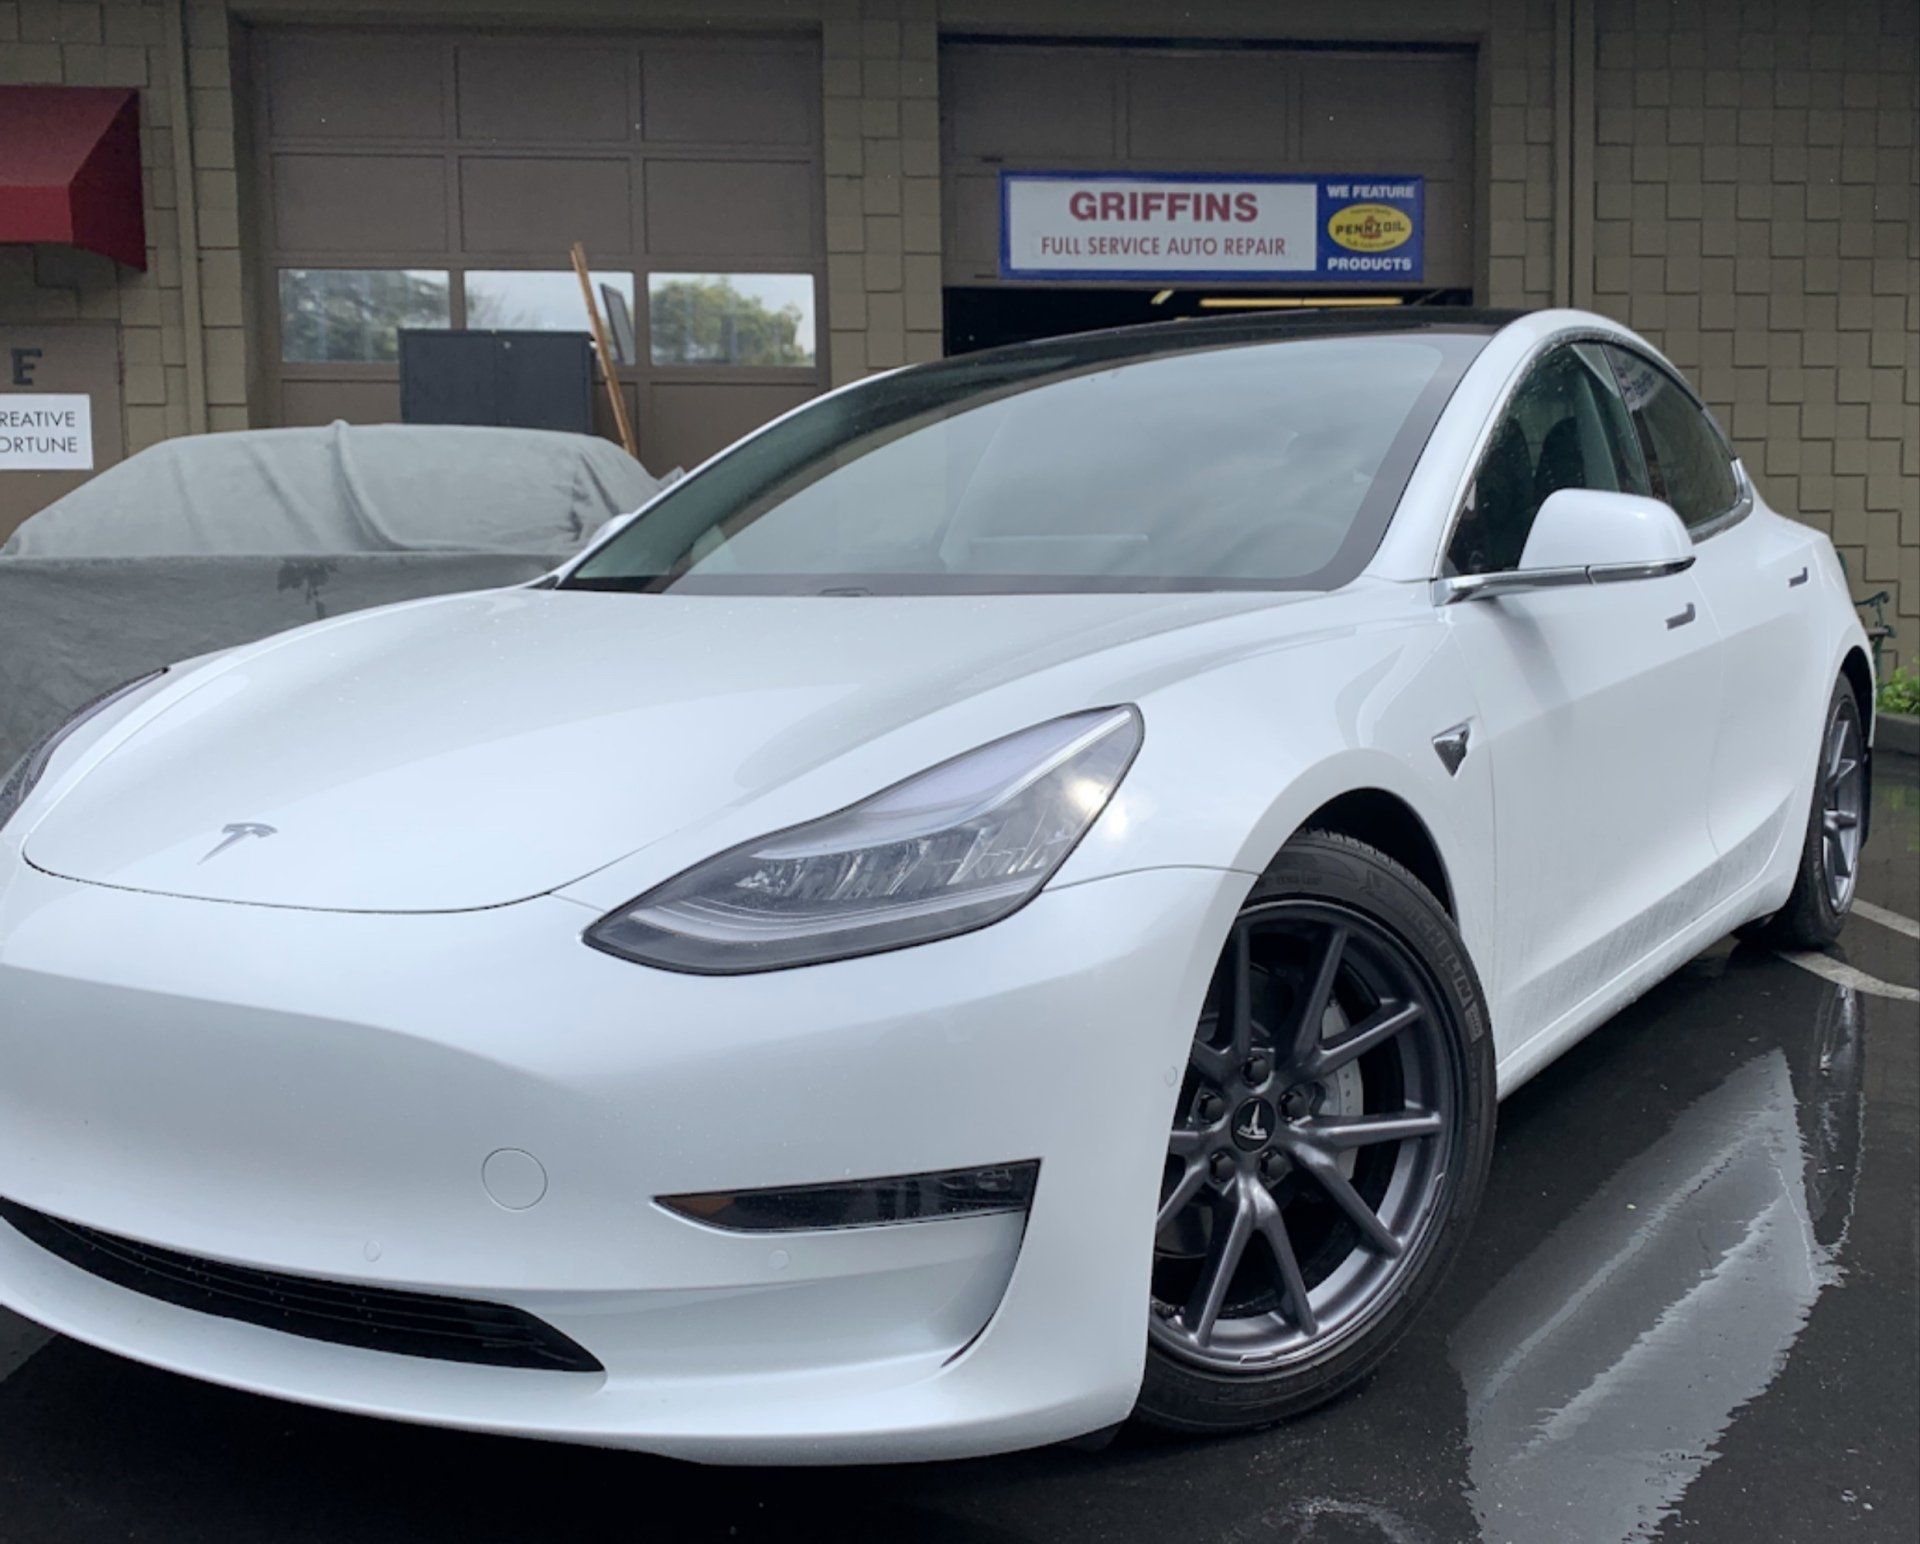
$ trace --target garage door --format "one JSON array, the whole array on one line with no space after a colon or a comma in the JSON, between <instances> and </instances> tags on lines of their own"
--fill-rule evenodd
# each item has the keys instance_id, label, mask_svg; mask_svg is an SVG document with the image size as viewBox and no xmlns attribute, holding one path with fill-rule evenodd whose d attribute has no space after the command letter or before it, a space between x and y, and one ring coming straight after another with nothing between
<instances>
[{"instance_id":1,"label":"garage door","mask_svg":"<svg viewBox=\"0 0 1920 1544\"><path fill-rule=\"evenodd\" d=\"M1147 173L1180 176L1209 173L1424 180L1424 272L1419 284L1424 290L1472 289L1474 255L1474 60L1470 51L1386 52L1331 49L1107 47L956 41L942 52L944 279L949 288L1014 283L1001 274L1001 170ZM1282 290L1325 287L1325 280L1265 280L1258 287ZM1208 288L1245 289L1252 282L1227 279Z\"/></svg>"},{"instance_id":2,"label":"garage door","mask_svg":"<svg viewBox=\"0 0 1920 1544\"><path fill-rule=\"evenodd\" d=\"M586 329L585 309L567 258L572 242L584 242L599 285L616 293L634 318L632 360L620 369L646 461L657 470L692 462L821 389L825 380L824 251L817 44L798 40L572 37L276 29L259 32L249 52L253 120L264 420L287 424L394 421L400 416L396 332L401 327Z\"/></svg>"}]
</instances>

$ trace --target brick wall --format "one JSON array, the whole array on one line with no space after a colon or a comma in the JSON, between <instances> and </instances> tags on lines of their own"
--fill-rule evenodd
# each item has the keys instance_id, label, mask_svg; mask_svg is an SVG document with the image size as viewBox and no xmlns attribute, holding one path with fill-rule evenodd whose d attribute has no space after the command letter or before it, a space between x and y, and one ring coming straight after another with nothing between
<instances>
[{"instance_id":1,"label":"brick wall","mask_svg":"<svg viewBox=\"0 0 1920 1544\"><path fill-rule=\"evenodd\" d=\"M936 15L933 0L825 0L822 24L830 372L836 386L874 371L939 357L942 347L940 164Z\"/></svg>"},{"instance_id":2,"label":"brick wall","mask_svg":"<svg viewBox=\"0 0 1920 1544\"><path fill-rule=\"evenodd\" d=\"M1847 560L1857 594L1882 587L1896 592L1897 658L1920 659L1920 183L1915 81L1920 80L1920 9L1910 0L1746 0L1602 0L1597 13L1593 306L1641 330L1693 378L1728 429L1771 504L1828 530Z\"/></svg>"},{"instance_id":3,"label":"brick wall","mask_svg":"<svg viewBox=\"0 0 1920 1544\"><path fill-rule=\"evenodd\" d=\"M178 106L169 88L168 30L181 10L152 0L0 0L0 83L139 87L148 266L144 273L121 268L109 259L56 247L0 247L0 316L15 320L105 319L121 323L126 452L193 429L242 427L248 421L232 104L224 4L189 4L184 17L198 221L198 293L204 329L188 338L179 188L174 127ZM188 379L190 347L202 351L207 407L205 424L193 423Z\"/></svg>"}]
</instances>

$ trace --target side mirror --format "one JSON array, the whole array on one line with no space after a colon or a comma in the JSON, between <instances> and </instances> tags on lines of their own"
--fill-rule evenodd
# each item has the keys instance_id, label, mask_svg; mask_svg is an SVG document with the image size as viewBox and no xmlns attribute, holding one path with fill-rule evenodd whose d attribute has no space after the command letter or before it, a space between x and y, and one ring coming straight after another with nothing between
<instances>
[{"instance_id":1,"label":"side mirror","mask_svg":"<svg viewBox=\"0 0 1920 1544\"><path fill-rule=\"evenodd\" d=\"M1695 560L1691 539L1675 511L1663 501L1626 493L1567 488L1552 493L1539 509L1516 570L1441 579L1435 583L1435 602L1445 604L1541 589L1656 578L1685 571Z\"/></svg>"}]
</instances>

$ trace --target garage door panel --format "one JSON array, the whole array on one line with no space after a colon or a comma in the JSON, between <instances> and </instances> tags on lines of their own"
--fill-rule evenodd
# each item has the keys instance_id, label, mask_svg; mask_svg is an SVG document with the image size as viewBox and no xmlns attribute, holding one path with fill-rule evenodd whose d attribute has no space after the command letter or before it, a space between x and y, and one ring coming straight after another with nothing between
<instances>
[{"instance_id":1,"label":"garage door panel","mask_svg":"<svg viewBox=\"0 0 1920 1544\"><path fill-rule=\"evenodd\" d=\"M1427 162L1454 163L1471 155L1475 81L1472 61L1464 56L1406 58L1329 56L1301 68L1301 156L1343 169L1411 171L1406 162L1411 152Z\"/></svg>"},{"instance_id":2,"label":"garage door panel","mask_svg":"<svg viewBox=\"0 0 1920 1544\"><path fill-rule=\"evenodd\" d=\"M296 321L285 347L264 349L256 361L260 420L293 425L399 420L399 371L381 326L318 325L316 307L330 295L374 309L488 270L540 269L565 305L540 314L559 326L578 325L567 246L584 242L596 270L619 277L633 298L641 356L618 372L647 463L658 468L689 464L822 390L826 377L820 44L787 34L506 31L459 7L437 6L433 30L403 31L381 25L261 25L248 35L262 230L247 237L260 294L290 297ZM687 275L727 278L748 301L806 291L818 335L815 362L786 368L758 363L679 365L649 347L650 280ZM432 325L485 325L484 306L467 313L457 304L416 318ZM595 433L615 434L602 382L592 396ZM483 299L508 287L489 278L474 290ZM519 7L522 23L542 8Z\"/></svg>"},{"instance_id":3,"label":"garage door panel","mask_svg":"<svg viewBox=\"0 0 1920 1544\"><path fill-rule=\"evenodd\" d=\"M1091 50L961 48L950 49L943 57L942 100L947 105L949 151L962 156L1076 160L1104 164L1120 154L1115 139L1115 106L1119 64L1117 57Z\"/></svg>"},{"instance_id":4,"label":"garage door panel","mask_svg":"<svg viewBox=\"0 0 1920 1544\"><path fill-rule=\"evenodd\" d=\"M645 163L645 209L649 251L655 256L679 252L730 258L802 258L814 250L813 190L817 173L809 163L655 159Z\"/></svg>"},{"instance_id":5,"label":"garage door panel","mask_svg":"<svg viewBox=\"0 0 1920 1544\"><path fill-rule=\"evenodd\" d=\"M400 421L400 393L397 379L384 381L313 381L289 380L282 382L279 424L292 427L324 425L339 420L359 424L388 423Z\"/></svg>"},{"instance_id":6,"label":"garage door panel","mask_svg":"<svg viewBox=\"0 0 1920 1544\"><path fill-rule=\"evenodd\" d=\"M651 438L641 446L643 460L654 469L666 469L675 463L689 468L770 419L810 399L819 388L811 385L680 383L661 380L648 388L648 411L644 416ZM672 460L665 463L651 445L671 454Z\"/></svg>"},{"instance_id":7,"label":"garage door panel","mask_svg":"<svg viewBox=\"0 0 1920 1544\"><path fill-rule=\"evenodd\" d=\"M807 147L816 137L820 82L818 61L811 51L782 47L754 50L735 48L722 52L708 49L655 46L645 49L642 59L645 136L652 142Z\"/></svg>"},{"instance_id":8,"label":"garage door panel","mask_svg":"<svg viewBox=\"0 0 1920 1544\"><path fill-rule=\"evenodd\" d=\"M595 259L629 253L637 246L633 233L629 162L625 159L593 159L578 157L469 157L463 157L460 166L462 244L467 252L482 254L553 254L557 263L573 241L584 242Z\"/></svg>"},{"instance_id":9,"label":"garage door panel","mask_svg":"<svg viewBox=\"0 0 1920 1544\"><path fill-rule=\"evenodd\" d=\"M1293 72L1271 55L1256 54L1243 57L1152 55L1135 57L1128 64L1127 152L1136 164L1199 168L1222 164L1270 163L1288 158L1293 148Z\"/></svg>"},{"instance_id":10,"label":"garage door panel","mask_svg":"<svg viewBox=\"0 0 1920 1544\"><path fill-rule=\"evenodd\" d=\"M291 252L326 253L442 251L448 239L444 163L436 156L285 154L272 159L273 210L278 246Z\"/></svg>"},{"instance_id":11,"label":"garage door panel","mask_svg":"<svg viewBox=\"0 0 1920 1544\"><path fill-rule=\"evenodd\" d=\"M1007 169L1173 174L1424 179L1427 208L1422 286L1470 289L1476 280L1474 127L1477 69L1471 50L1399 54L1338 49L1200 47L1188 49L1132 44L1030 45L1010 41L954 43L942 50L944 282L955 286L999 285L1000 175ZM1297 288L1305 284L1345 287L1334 278L1249 274L1243 282ZM1118 146L1112 144L1115 103L1124 106Z\"/></svg>"},{"instance_id":12,"label":"garage door panel","mask_svg":"<svg viewBox=\"0 0 1920 1544\"><path fill-rule=\"evenodd\" d=\"M618 426L613 415L603 375L595 370L592 392L592 410L593 432L601 438L618 441L620 437ZM641 413L638 389L631 383L623 383L621 390L630 424L639 426L638 432L645 432L647 425ZM650 468L667 469L651 458L650 453L643 451L643 457Z\"/></svg>"},{"instance_id":13,"label":"garage door panel","mask_svg":"<svg viewBox=\"0 0 1920 1544\"><path fill-rule=\"evenodd\" d=\"M295 32L272 36L266 48L271 130L276 136L328 138L409 138L441 136L446 130L441 45L430 41L380 37L356 37Z\"/></svg>"},{"instance_id":14,"label":"garage door panel","mask_svg":"<svg viewBox=\"0 0 1920 1544\"><path fill-rule=\"evenodd\" d=\"M458 125L462 138L523 142L625 141L630 135L631 55L624 49L534 48L524 45L461 45L457 55Z\"/></svg>"}]
</instances>

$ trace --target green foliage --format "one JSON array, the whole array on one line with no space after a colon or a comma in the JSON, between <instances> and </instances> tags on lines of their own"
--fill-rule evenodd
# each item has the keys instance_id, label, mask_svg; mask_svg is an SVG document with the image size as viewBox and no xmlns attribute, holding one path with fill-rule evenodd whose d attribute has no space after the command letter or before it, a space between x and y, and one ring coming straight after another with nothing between
<instances>
[{"instance_id":1,"label":"green foliage","mask_svg":"<svg viewBox=\"0 0 1920 1544\"><path fill-rule=\"evenodd\" d=\"M803 312L794 303L775 310L758 298L740 293L725 277L699 280L677 280L652 290L648 300L653 361L665 364L729 363L743 365L799 366L813 363L812 352L801 344L797 335Z\"/></svg>"},{"instance_id":2,"label":"green foliage","mask_svg":"<svg viewBox=\"0 0 1920 1544\"><path fill-rule=\"evenodd\" d=\"M1878 711L1907 715L1920 715L1920 669L1910 665L1894 671L1880 682L1877 698Z\"/></svg>"}]
</instances>

